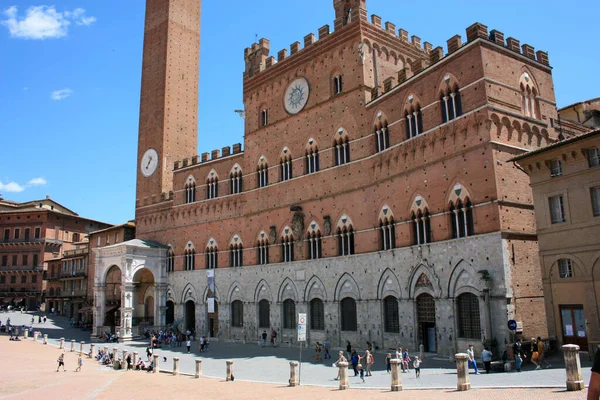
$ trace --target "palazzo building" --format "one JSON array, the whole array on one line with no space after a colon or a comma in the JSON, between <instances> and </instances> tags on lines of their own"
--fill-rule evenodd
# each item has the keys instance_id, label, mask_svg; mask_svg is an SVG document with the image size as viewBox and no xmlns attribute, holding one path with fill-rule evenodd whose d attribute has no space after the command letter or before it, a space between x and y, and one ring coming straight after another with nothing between
<instances>
[{"instance_id":1,"label":"palazzo building","mask_svg":"<svg viewBox=\"0 0 600 400\"><path fill-rule=\"evenodd\" d=\"M273 56L267 38L246 48L243 94L245 109L244 143L197 155L198 64L200 40L200 0L147 0L139 132L135 240L96 250L95 321L102 321L106 313L109 285L120 285L120 336L126 341L140 332L134 318L152 317L157 328L172 324L223 340L255 340L264 329L275 328L283 341L296 343L298 312L308 313L308 342L330 340L334 346L370 341L383 348L401 345L415 350L421 342L427 351L448 354L471 343L477 345L513 339L506 322L516 319L519 331L528 336L548 336L532 197L528 176L508 159L557 141L556 105L548 54L477 22L466 29L466 40L457 34L447 41L447 52L373 15L368 20L366 0L334 0L334 28L326 25ZM95 333L111 327L96 325Z\"/></svg>"}]
</instances>

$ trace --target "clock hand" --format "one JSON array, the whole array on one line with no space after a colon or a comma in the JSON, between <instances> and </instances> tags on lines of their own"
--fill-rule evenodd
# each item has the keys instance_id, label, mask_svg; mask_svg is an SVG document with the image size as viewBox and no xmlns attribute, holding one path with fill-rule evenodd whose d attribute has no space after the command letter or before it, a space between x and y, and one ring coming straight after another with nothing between
<instances>
[{"instance_id":1,"label":"clock hand","mask_svg":"<svg viewBox=\"0 0 600 400\"><path fill-rule=\"evenodd\" d=\"M152 157L149 157L149 160L147 164L146 168L147 170L149 166L152 161Z\"/></svg>"}]
</instances>

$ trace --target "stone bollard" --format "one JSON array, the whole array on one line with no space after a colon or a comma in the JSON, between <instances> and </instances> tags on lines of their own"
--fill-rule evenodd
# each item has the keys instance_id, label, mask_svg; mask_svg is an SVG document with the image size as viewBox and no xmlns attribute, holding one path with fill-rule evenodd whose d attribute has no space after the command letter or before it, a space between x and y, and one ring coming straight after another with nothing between
<instances>
[{"instance_id":1,"label":"stone bollard","mask_svg":"<svg viewBox=\"0 0 600 400\"><path fill-rule=\"evenodd\" d=\"M121 369L127 369L127 364L126 360L128 352L127 350L122 350L122 356L121 365Z\"/></svg>"},{"instance_id":2,"label":"stone bollard","mask_svg":"<svg viewBox=\"0 0 600 400\"><path fill-rule=\"evenodd\" d=\"M33 336L33 340L37 342L38 340L39 333L38 331L34 331Z\"/></svg>"},{"instance_id":3,"label":"stone bollard","mask_svg":"<svg viewBox=\"0 0 600 400\"><path fill-rule=\"evenodd\" d=\"M74 352L75 350L75 340L71 340L71 343L70 352Z\"/></svg>"},{"instance_id":4,"label":"stone bollard","mask_svg":"<svg viewBox=\"0 0 600 400\"><path fill-rule=\"evenodd\" d=\"M349 388L348 379L347 369L348 367L348 362L340 362L339 364L338 362L339 373L338 371L339 379L339 389L341 390L345 390Z\"/></svg>"},{"instance_id":5,"label":"stone bollard","mask_svg":"<svg viewBox=\"0 0 600 400\"><path fill-rule=\"evenodd\" d=\"M60 349L64 349L64 343L65 339L61 337L60 339L59 348Z\"/></svg>"},{"instance_id":6,"label":"stone bollard","mask_svg":"<svg viewBox=\"0 0 600 400\"><path fill-rule=\"evenodd\" d=\"M233 373L233 361L231 360L227 360L226 363L226 381L233 381L234 378Z\"/></svg>"},{"instance_id":7,"label":"stone bollard","mask_svg":"<svg viewBox=\"0 0 600 400\"><path fill-rule=\"evenodd\" d=\"M468 361L468 355L465 353L459 353L455 355L457 371L457 391L465 391L470 390L471 386L469 378Z\"/></svg>"},{"instance_id":8,"label":"stone bollard","mask_svg":"<svg viewBox=\"0 0 600 400\"><path fill-rule=\"evenodd\" d=\"M24 330L24 336L23 334L24 339L27 339L29 335L29 330L27 329Z\"/></svg>"},{"instance_id":9,"label":"stone bollard","mask_svg":"<svg viewBox=\"0 0 600 400\"><path fill-rule=\"evenodd\" d=\"M154 373L158 373L160 372L159 363L159 357L157 354L153 354L154 367L153 372Z\"/></svg>"},{"instance_id":10,"label":"stone bollard","mask_svg":"<svg viewBox=\"0 0 600 400\"><path fill-rule=\"evenodd\" d=\"M132 360L132 364L134 367L135 369L135 365L137 364L138 359L138 355L139 353L134 351L133 354Z\"/></svg>"},{"instance_id":11,"label":"stone bollard","mask_svg":"<svg viewBox=\"0 0 600 400\"><path fill-rule=\"evenodd\" d=\"M567 379L566 383L567 391L574 391L583 390L585 386L582 376L581 369L580 360L578 351L581 348L577 345L567 344L569 345L563 345L562 348L564 355L565 366Z\"/></svg>"},{"instance_id":12,"label":"stone bollard","mask_svg":"<svg viewBox=\"0 0 600 400\"><path fill-rule=\"evenodd\" d=\"M299 363L295 361L289 362L290 366L290 373L289 386L294 387L299 385L299 381L298 370Z\"/></svg>"},{"instance_id":13,"label":"stone bollard","mask_svg":"<svg viewBox=\"0 0 600 400\"><path fill-rule=\"evenodd\" d=\"M420 354L419 356L422 361L424 357L424 345L422 344L420 344L419 349Z\"/></svg>"},{"instance_id":14,"label":"stone bollard","mask_svg":"<svg viewBox=\"0 0 600 400\"><path fill-rule=\"evenodd\" d=\"M108 354L108 346L104 346L104 353L107 354Z\"/></svg>"},{"instance_id":15,"label":"stone bollard","mask_svg":"<svg viewBox=\"0 0 600 400\"><path fill-rule=\"evenodd\" d=\"M95 356L95 344L90 344L90 352L89 354L91 355L90 358L94 358Z\"/></svg>"},{"instance_id":16,"label":"stone bollard","mask_svg":"<svg viewBox=\"0 0 600 400\"><path fill-rule=\"evenodd\" d=\"M391 391L401 391L403 390L401 378L401 371L402 359L390 359L391 369Z\"/></svg>"},{"instance_id":17,"label":"stone bollard","mask_svg":"<svg viewBox=\"0 0 600 400\"><path fill-rule=\"evenodd\" d=\"M173 369L172 373L174 377L175 376L179 375L179 358L177 357L173 357Z\"/></svg>"},{"instance_id":18,"label":"stone bollard","mask_svg":"<svg viewBox=\"0 0 600 400\"><path fill-rule=\"evenodd\" d=\"M113 360L117 360L118 358L118 351L119 349L115 347L114 346L112 354L113 356Z\"/></svg>"},{"instance_id":19,"label":"stone bollard","mask_svg":"<svg viewBox=\"0 0 600 400\"><path fill-rule=\"evenodd\" d=\"M82 341L80 343L80 348L79 352L81 356L84 352L84 347L85 343L86 342Z\"/></svg>"},{"instance_id":20,"label":"stone bollard","mask_svg":"<svg viewBox=\"0 0 600 400\"><path fill-rule=\"evenodd\" d=\"M43 337L43 344L46 345L48 344L47 338L48 340L48 334L44 334Z\"/></svg>"},{"instance_id":21,"label":"stone bollard","mask_svg":"<svg viewBox=\"0 0 600 400\"><path fill-rule=\"evenodd\" d=\"M202 360L200 359L195 359L196 365L196 369L195 378L200 378L200 377L202 374Z\"/></svg>"}]
</instances>

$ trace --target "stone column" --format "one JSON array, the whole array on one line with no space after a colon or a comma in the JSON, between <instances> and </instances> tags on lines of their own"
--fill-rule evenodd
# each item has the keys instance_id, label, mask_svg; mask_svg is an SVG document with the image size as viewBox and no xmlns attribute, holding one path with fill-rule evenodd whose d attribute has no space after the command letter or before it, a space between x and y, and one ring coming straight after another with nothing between
<instances>
[{"instance_id":1,"label":"stone column","mask_svg":"<svg viewBox=\"0 0 600 400\"><path fill-rule=\"evenodd\" d=\"M288 364L290 364L290 373L289 386L294 387L299 385L299 381L298 370L299 363L295 361L292 361Z\"/></svg>"},{"instance_id":2,"label":"stone column","mask_svg":"<svg viewBox=\"0 0 600 400\"><path fill-rule=\"evenodd\" d=\"M159 363L159 357L157 354L153 354L154 368L153 373L158 373L160 372Z\"/></svg>"},{"instance_id":3,"label":"stone column","mask_svg":"<svg viewBox=\"0 0 600 400\"><path fill-rule=\"evenodd\" d=\"M59 349L64 349L64 343L65 339L61 337L60 340Z\"/></svg>"},{"instance_id":4,"label":"stone column","mask_svg":"<svg viewBox=\"0 0 600 400\"><path fill-rule=\"evenodd\" d=\"M92 337L99 337L102 333L102 329L105 318L106 308L106 287L104 284L100 284L96 281L94 286L95 302L93 310L94 310L94 323ZM96 264L96 272L100 273L102 268L102 264Z\"/></svg>"},{"instance_id":5,"label":"stone column","mask_svg":"<svg viewBox=\"0 0 600 400\"><path fill-rule=\"evenodd\" d=\"M338 362L339 374L339 389L341 390L345 390L349 388L348 380L348 376L347 372L348 362L340 362L339 364Z\"/></svg>"},{"instance_id":6,"label":"stone column","mask_svg":"<svg viewBox=\"0 0 600 400\"><path fill-rule=\"evenodd\" d=\"M126 369L127 368L127 364L126 360L128 352L127 350L122 350L122 356L121 367L122 369Z\"/></svg>"},{"instance_id":7,"label":"stone column","mask_svg":"<svg viewBox=\"0 0 600 400\"><path fill-rule=\"evenodd\" d=\"M179 358L177 357L173 357L173 369L172 374L175 376L179 375Z\"/></svg>"},{"instance_id":8,"label":"stone column","mask_svg":"<svg viewBox=\"0 0 600 400\"><path fill-rule=\"evenodd\" d=\"M160 327L162 328L166 326L166 306L163 305L166 304L166 299L167 285L164 283L156 282L154 286L154 326Z\"/></svg>"},{"instance_id":9,"label":"stone column","mask_svg":"<svg viewBox=\"0 0 600 400\"><path fill-rule=\"evenodd\" d=\"M26 339L27 339L29 334L29 330L27 329L25 329L23 334L23 338Z\"/></svg>"},{"instance_id":10,"label":"stone column","mask_svg":"<svg viewBox=\"0 0 600 400\"><path fill-rule=\"evenodd\" d=\"M567 391L572 391L583 390L585 387L581 372L581 368L579 355L579 351L580 347L577 345L567 344L569 345L563 345L562 348L564 354L564 358L566 371L567 381L566 380Z\"/></svg>"},{"instance_id":11,"label":"stone column","mask_svg":"<svg viewBox=\"0 0 600 400\"><path fill-rule=\"evenodd\" d=\"M231 360L227 360L226 363L226 381L232 381L233 379L233 361Z\"/></svg>"},{"instance_id":12,"label":"stone column","mask_svg":"<svg viewBox=\"0 0 600 400\"><path fill-rule=\"evenodd\" d=\"M85 343L86 342L82 341L80 343L80 354L83 354L84 352L84 347Z\"/></svg>"},{"instance_id":13,"label":"stone column","mask_svg":"<svg viewBox=\"0 0 600 400\"><path fill-rule=\"evenodd\" d=\"M132 282L126 282L128 283L122 283L121 288L122 298L121 316L120 337L120 341L128 341L132 340L132 324L134 293L133 295L134 287ZM125 280L125 275L122 279L122 282L126 281ZM131 262L130 260L127 260L127 264Z\"/></svg>"},{"instance_id":14,"label":"stone column","mask_svg":"<svg viewBox=\"0 0 600 400\"><path fill-rule=\"evenodd\" d=\"M401 378L401 368L402 360L393 358L390 362L391 366L391 391L401 391L403 390Z\"/></svg>"},{"instance_id":15,"label":"stone column","mask_svg":"<svg viewBox=\"0 0 600 400\"><path fill-rule=\"evenodd\" d=\"M470 390L471 386L469 378L468 361L468 355L465 353L459 353L455 355L457 371L457 391L465 391Z\"/></svg>"},{"instance_id":16,"label":"stone column","mask_svg":"<svg viewBox=\"0 0 600 400\"><path fill-rule=\"evenodd\" d=\"M133 352L132 363L132 364L135 369L135 365L137 364L138 359L138 355L139 353L135 351Z\"/></svg>"},{"instance_id":17,"label":"stone column","mask_svg":"<svg viewBox=\"0 0 600 400\"><path fill-rule=\"evenodd\" d=\"M91 357L89 358L94 358L95 356L95 344L91 343L93 344L90 344L90 351Z\"/></svg>"},{"instance_id":18,"label":"stone column","mask_svg":"<svg viewBox=\"0 0 600 400\"><path fill-rule=\"evenodd\" d=\"M44 334L43 337L43 344L46 345L48 344L47 338L48 340L48 334Z\"/></svg>"},{"instance_id":19,"label":"stone column","mask_svg":"<svg viewBox=\"0 0 600 400\"><path fill-rule=\"evenodd\" d=\"M75 350L75 340L71 340L71 343L70 352L74 352Z\"/></svg>"},{"instance_id":20,"label":"stone column","mask_svg":"<svg viewBox=\"0 0 600 400\"><path fill-rule=\"evenodd\" d=\"M200 378L200 377L202 374L202 360L200 359L195 359L196 365L196 369L195 378Z\"/></svg>"}]
</instances>

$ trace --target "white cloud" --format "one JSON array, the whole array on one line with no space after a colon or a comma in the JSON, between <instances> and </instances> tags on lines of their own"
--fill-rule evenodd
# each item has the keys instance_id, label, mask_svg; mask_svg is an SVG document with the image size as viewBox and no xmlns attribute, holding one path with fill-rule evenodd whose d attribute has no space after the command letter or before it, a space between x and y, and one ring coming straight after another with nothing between
<instances>
[{"instance_id":1,"label":"white cloud","mask_svg":"<svg viewBox=\"0 0 600 400\"><path fill-rule=\"evenodd\" d=\"M44 178L40 177L36 177L38 178L31 179L28 183L28 185L34 186L37 185L46 185L47 183L47 182Z\"/></svg>"},{"instance_id":2,"label":"white cloud","mask_svg":"<svg viewBox=\"0 0 600 400\"><path fill-rule=\"evenodd\" d=\"M11 36L16 38L35 39L61 38L67 35L69 26L73 21L77 25L84 26L88 26L95 22L96 18L92 16L88 17L84 9L78 8L73 11L57 12L54 6L33 6L27 9L24 16L18 16L18 7L14 6L10 7L3 12L5 18L0 23L8 28Z\"/></svg>"},{"instance_id":3,"label":"white cloud","mask_svg":"<svg viewBox=\"0 0 600 400\"><path fill-rule=\"evenodd\" d=\"M0 183L0 190L2 190L8 192L12 192L17 193L21 192L25 190L25 187L20 185L15 182L10 182L4 185L1 181Z\"/></svg>"},{"instance_id":4,"label":"white cloud","mask_svg":"<svg viewBox=\"0 0 600 400\"><path fill-rule=\"evenodd\" d=\"M59 90L56 90L51 93L51 97L52 99L57 101L62 100L70 96L73 92L71 89L67 88Z\"/></svg>"}]
</instances>

